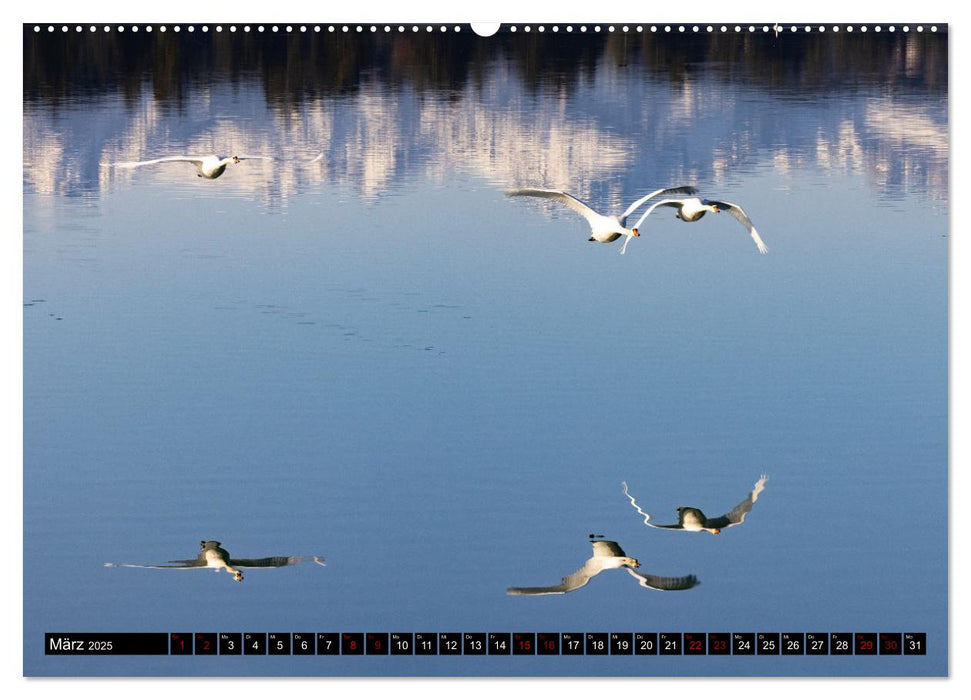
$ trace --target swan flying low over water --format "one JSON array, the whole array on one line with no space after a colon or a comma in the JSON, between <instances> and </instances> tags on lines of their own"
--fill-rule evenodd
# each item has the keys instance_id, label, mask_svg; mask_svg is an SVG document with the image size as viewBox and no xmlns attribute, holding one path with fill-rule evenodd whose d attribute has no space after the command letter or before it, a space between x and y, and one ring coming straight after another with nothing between
<instances>
[{"instance_id":1,"label":"swan flying low over water","mask_svg":"<svg viewBox=\"0 0 971 700\"><path fill-rule=\"evenodd\" d=\"M697 192L697 188L690 186L682 186L657 190L648 194L631 204L621 216L605 216L597 212L574 196L560 190L537 188L528 188L508 190L505 194L509 196L529 196L550 199L561 202L583 216L590 225L592 234L588 240L604 243L612 242L623 235L627 237L621 250L621 254L625 253L627 245L632 238L640 235L638 229L640 222L629 229L625 226L627 218L642 205L650 199L660 195L685 194L693 194Z\"/></svg>"},{"instance_id":2,"label":"swan flying low over water","mask_svg":"<svg viewBox=\"0 0 971 700\"><path fill-rule=\"evenodd\" d=\"M675 217L685 222L696 222L709 212L718 213L724 211L730 214L746 228L756 244L760 253L765 254L769 251L751 221L742 208L732 203L691 197L692 198L670 199L662 200L651 205L644 213L634 226L635 231L657 207L664 206L678 208Z\"/></svg>"},{"instance_id":3,"label":"swan flying low over water","mask_svg":"<svg viewBox=\"0 0 971 700\"><path fill-rule=\"evenodd\" d=\"M277 568L301 563L307 557L299 556L277 556L254 559L232 558L228 552L221 547L221 543L216 541L201 541L201 550L199 556L192 560L173 560L164 565L119 564L105 563L105 567L118 567L164 569L181 569L212 568L217 572L224 568L238 582L243 580L243 575L239 568ZM324 558L313 556L310 560L321 566L325 566Z\"/></svg>"},{"instance_id":4,"label":"swan flying low over water","mask_svg":"<svg viewBox=\"0 0 971 700\"><path fill-rule=\"evenodd\" d=\"M221 176L229 164L238 164L243 161L252 159L267 160L272 160L272 157L248 155L223 157L216 155L207 155L205 156L173 156L135 162L122 162L111 164L102 164L116 167L127 168L132 168L163 163L178 162L187 162L196 166L198 176L208 179L215 179Z\"/></svg>"},{"instance_id":5,"label":"swan flying low over water","mask_svg":"<svg viewBox=\"0 0 971 700\"><path fill-rule=\"evenodd\" d=\"M577 571L563 578L560 584L546 587L512 587L507 589L508 595L530 595L563 594L577 589L587 584L589 580L606 570L624 568L644 587L656 590L684 590L694 587L699 583L694 575L678 577L663 577L650 574L643 574L633 570L640 566L637 559L627 556L617 542L606 540L596 540L591 542L593 549L593 556Z\"/></svg>"},{"instance_id":6,"label":"swan flying low over water","mask_svg":"<svg viewBox=\"0 0 971 700\"><path fill-rule=\"evenodd\" d=\"M741 524L751 510L759 495L763 490L768 479L768 475L762 475L755 485L751 493L742 501L726 514L709 519L700 509L692 507L677 507L679 518L678 524L664 525L656 525L650 521L652 517L643 511L629 493L626 482L621 482L624 492L631 504L644 518L644 524L654 528L680 530L696 532L705 531L716 535L726 528Z\"/></svg>"}]
</instances>

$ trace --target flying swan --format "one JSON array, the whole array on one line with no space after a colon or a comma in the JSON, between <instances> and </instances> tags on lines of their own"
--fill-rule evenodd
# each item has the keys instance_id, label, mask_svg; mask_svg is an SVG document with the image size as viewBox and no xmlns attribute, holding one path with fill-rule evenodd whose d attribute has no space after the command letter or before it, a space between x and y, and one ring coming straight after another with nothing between
<instances>
[{"instance_id":1,"label":"flying swan","mask_svg":"<svg viewBox=\"0 0 971 700\"><path fill-rule=\"evenodd\" d=\"M679 520L677 524L665 525L657 525L651 522L651 516L643 511L637 504L634 497L630 495L626 482L621 482L624 492L631 504L644 518L644 524L654 528L681 530L696 532L704 531L716 535L726 528L741 524L751 510L759 495L764 489L769 476L763 475L756 483L752 492L741 502L726 514L713 518L708 518L700 509L692 507L678 507Z\"/></svg>"},{"instance_id":2,"label":"flying swan","mask_svg":"<svg viewBox=\"0 0 971 700\"><path fill-rule=\"evenodd\" d=\"M641 224L657 207L666 206L678 208L675 217L685 222L694 222L699 220L708 212L718 213L725 211L729 213L746 228L756 244L760 253L766 254L768 250L751 221L742 208L735 204L719 201L691 197L678 199L665 199L651 205L644 213L632 229L636 231Z\"/></svg>"},{"instance_id":3,"label":"flying swan","mask_svg":"<svg viewBox=\"0 0 971 700\"><path fill-rule=\"evenodd\" d=\"M257 159L262 160L273 160L269 157L252 155L237 155L226 157L215 155L207 155L203 156L172 156L136 162L122 162L111 164L107 163L102 165L124 168L132 168L163 163L180 162L192 163L197 168L197 176L208 179L215 179L221 176L229 164L238 164L245 160Z\"/></svg>"},{"instance_id":4,"label":"flying swan","mask_svg":"<svg viewBox=\"0 0 971 700\"><path fill-rule=\"evenodd\" d=\"M638 229L640 223L629 229L625 227L627 218L642 205L650 199L660 195L685 194L693 194L697 192L697 188L690 186L681 186L672 188L660 189L650 193L631 204L621 216L603 216L578 199L567 193L559 190L535 188L513 189L506 192L506 196L529 196L550 199L561 202L583 216L590 225L592 234L588 240L604 243L613 242L623 235L627 237L621 250L621 254L625 253L627 245L632 238L640 235Z\"/></svg>"},{"instance_id":5,"label":"flying swan","mask_svg":"<svg viewBox=\"0 0 971 700\"><path fill-rule=\"evenodd\" d=\"M240 568L275 568L298 564L307 558L302 556L278 556L253 559L231 558L229 553L221 547L221 543L216 541L201 541L201 551L198 557L192 560L174 560L164 565L118 564L106 563L106 567L148 568L157 569L183 569L210 568L217 572L222 569L233 575L234 580L238 582L243 580L243 574ZM323 558L314 555L310 560L321 566L326 566Z\"/></svg>"},{"instance_id":6,"label":"flying swan","mask_svg":"<svg viewBox=\"0 0 971 700\"><path fill-rule=\"evenodd\" d=\"M591 542L593 549L593 556L577 571L563 578L560 584L554 586L538 587L512 587L507 589L508 595L531 595L564 594L584 586L594 577L606 570L612 569L625 568L643 587L661 591L684 590L694 587L699 583L694 575L675 577L664 577L633 571L640 566L638 560L627 555L616 541L596 540Z\"/></svg>"}]
</instances>

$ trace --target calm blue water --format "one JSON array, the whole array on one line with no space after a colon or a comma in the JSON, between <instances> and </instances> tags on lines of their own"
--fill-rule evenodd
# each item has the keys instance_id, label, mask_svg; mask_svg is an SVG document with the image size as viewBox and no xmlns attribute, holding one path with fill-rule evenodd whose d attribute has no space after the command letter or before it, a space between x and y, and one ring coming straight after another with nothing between
<instances>
[{"instance_id":1,"label":"calm blue water","mask_svg":"<svg viewBox=\"0 0 971 700\"><path fill-rule=\"evenodd\" d=\"M539 46L510 39L317 40L284 50L268 38L208 45L162 60L184 38L156 36L148 59L135 38L123 45L29 34L25 39L24 164L24 673L28 675L942 675L947 673L947 34L854 45L846 36L679 46L676 38L553 38ZM50 657L43 654L43 633L78 632L925 632L926 657ZM744 206L771 251L763 257L733 218L712 214L688 227L659 209L628 248L590 243L585 222L567 208L503 196L507 187L560 186L605 212L618 213L647 190L679 184ZM552 585L590 557L589 532L616 540L652 574L698 576L703 585L684 593L646 591L624 573L609 571L565 596L513 597L506 587ZM234 556L321 555L328 565L250 571L239 585L224 572L105 568L104 562L159 563L196 556L200 539L219 539ZM739 503L763 472L771 478L745 523L716 537L646 528L621 491L622 480L658 522L671 522L682 504L720 515ZM210 182L180 162L123 170L101 165L191 152L261 154Z\"/></svg>"}]
</instances>

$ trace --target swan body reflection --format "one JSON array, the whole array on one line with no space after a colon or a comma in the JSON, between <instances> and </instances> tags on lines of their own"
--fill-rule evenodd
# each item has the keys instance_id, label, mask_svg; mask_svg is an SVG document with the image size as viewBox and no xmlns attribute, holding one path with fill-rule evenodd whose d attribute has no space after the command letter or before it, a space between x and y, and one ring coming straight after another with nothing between
<instances>
[{"instance_id":1,"label":"swan body reflection","mask_svg":"<svg viewBox=\"0 0 971 700\"><path fill-rule=\"evenodd\" d=\"M217 572L223 569L232 574L235 581L243 581L243 575L240 569L247 568L276 568L298 564L304 561L307 557L299 556L276 556L253 559L239 558L232 558L227 550L223 549L219 541L201 541L201 551L197 558L190 560L173 560L163 565L121 564L105 563L106 567L148 568L157 569L184 569L211 568ZM312 562L321 566L325 565L324 559L317 556L310 557Z\"/></svg>"},{"instance_id":2,"label":"swan body reflection","mask_svg":"<svg viewBox=\"0 0 971 700\"><path fill-rule=\"evenodd\" d=\"M693 532L708 532L712 534L720 534L721 530L730 527L741 524L751 510L759 495L764 489L768 476L762 475L755 485L751 493L742 501L726 514L709 519L700 509L692 507L678 507L679 520L677 524L663 525L658 525L651 522L651 516L643 511L637 504L634 497L630 495L626 482L622 483L623 490L632 505L644 518L644 524L654 528L664 529L683 530Z\"/></svg>"},{"instance_id":3,"label":"swan body reflection","mask_svg":"<svg viewBox=\"0 0 971 700\"><path fill-rule=\"evenodd\" d=\"M606 570L625 568L644 587L656 590L684 590L694 587L699 583L694 575L675 577L665 577L642 573L635 571L640 565L638 560L627 555L617 542L608 540L595 540L591 542L593 549L593 556L587 560L581 568L562 579L561 583L553 586L537 587L511 587L506 590L508 595L530 595L563 594L584 586L594 577Z\"/></svg>"}]
</instances>

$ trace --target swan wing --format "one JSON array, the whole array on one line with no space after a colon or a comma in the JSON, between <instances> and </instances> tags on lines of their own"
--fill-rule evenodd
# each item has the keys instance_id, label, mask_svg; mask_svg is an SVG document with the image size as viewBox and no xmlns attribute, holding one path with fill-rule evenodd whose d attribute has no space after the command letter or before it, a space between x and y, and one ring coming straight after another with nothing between
<instances>
[{"instance_id":1,"label":"swan wing","mask_svg":"<svg viewBox=\"0 0 971 700\"><path fill-rule=\"evenodd\" d=\"M746 228L756 244L761 254L766 254L769 250L762 240L750 219L741 207L732 203L717 201L710 201L706 200L705 203L715 205L729 213Z\"/></svg>"},{"instance_id":2,"label":"swan wing","mask_svg":"<svg viewBox=\"0 0 971 700\"><path fill-rule=\"evenodd\" d=\"M187 560L171 560L168 564L160 565L149 565L122 563L123 564L106 563L104 567L114 568L118 567L135 568L166 569L190 569L194 568L207 567L208 563L204 556L200 556L195 559Z\"/></svg>"},{"instance_id":3,"label":"swan wing","mask_svg":"<svg viewBox=\"0 0 971 700\"><path fill-rule=\"evenodd\" d=\"M659 525L651 522L651 516L642 510L634 498L629 492L626 482L622 482L624 493L630 501L633 508L643 517L645 525L656 528L665 529L680 529L681 525Z\"/></svg>"},{"instance_id":4,"label":"swan wing","mask_svg":"<svg viewBox=\"0 0 971 700\"><path fill-rule=\"evenodd\" d=\"M700 583L694 575L689 575L677 577L666 577L649 574L641 573L629 567L624 567L630 575L637 579L640 585L646 588L662 591L685 590L695 587Z\"/></svg>"},{"instance_id":5,"label":"swan wing","mask_svg":"<svg viewBox=\"0 0 971 700\"><path fill-rule=\"evenodd\" d=\"M549 199L563 203L578 213L586 219L592 224L603 217L586 204L575 197L565 192L558 190L534 188L524 188L522 189L515 189L506 191L506 196L528 196Z\"/></svg>"},{"instance_id":6,"label":"swan wing","mask_svg":"<svg viewBox=\"0 0 971 700\"><path fill-rule=\"evenodd\" d=\"M631 228L639 228L645 219L659 206L669 206L679 208L683 205L683 200L679 199L666 199L657 202L651 205Z\"/></svg>"},{"instance_id":7,"label":"swan wing","mask_svg":"<svg viewBox=\"0 0 971 700\"><path fill-rule=\"evenodd\" d=\"M162 163L173 162L185 162L192 163L198 166L202 164L204 157L200 156L171 156L142 161L128 162L106 163L102 165L126 168L131 168Z\"/></svg>"},{"instance_id":8,"label":"swan wing","mask_svg":"<svg viewBox=\"0 0 971 700\"><path fill-rule=\"evenodd\" d=\"M751 493L730 511L724 515L706 520L706 526L722 529L736 525L741 524L747 515L751 510L759 495L763 490L768 479L768 475L762 475L755 485Z\"/></svg>"},{"instance_id":9,"label":"swan wing","mask_svg":"<svg viewBox=\"0 0 971 700\"><path fill-rule=\"evenodd\" d=\"M230 563L237 568L277 568L302 563L306 558L303 556L275 556L255 559L239 559L235 558L231 559Z\"/></svg>"},{"instance_id":10,"label":"swan wing","mask_svg":"<svg viewBox=\"0 0 971 700\"><path fill-rule=\"evenodd\" d=\"M627 210L621 215L620 220L621 226L625 225L627 217L631 215L635 211L646 202L656 196L663 195L683 194L692 195L697 193L697 188L693 186L679 186L674 188L659 189L652 192L639 199L629 206Z\"/></svg>"},{"instance_id":11,"label":"swan wing","mask_svg":"<svg viewBox=\"0 0 971 700\"><path fill-rule=\"evenodd\" d=\"M583 567L571 574L563 578L560 584L552 586L540 587L512 587L507 589L507 595L530 595L563 594L577 589L587 584L590 579L604 570L604 563L602 559L596 556L587 560ZM602 544L600 541L593 544Z\"/></svg>"}]
</instances>

